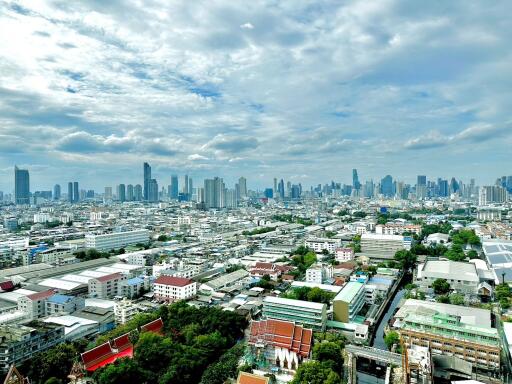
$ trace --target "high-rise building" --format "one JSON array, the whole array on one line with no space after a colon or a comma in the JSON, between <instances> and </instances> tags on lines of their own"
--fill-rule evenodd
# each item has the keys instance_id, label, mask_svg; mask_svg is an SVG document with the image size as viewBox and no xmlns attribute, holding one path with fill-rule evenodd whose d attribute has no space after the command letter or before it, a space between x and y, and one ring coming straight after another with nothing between
<instances>
[{"instance_id":1,"label":"high-rise building","mask_svg":"<svg viewBox=\"0 0 512 384\"><path fill-rule=\"evenodd\" d=\"M273 197L277 197L278 191L278 189L277 178L274 178L273 181Z\"/></svg>"},{"instance_id":2,"label":"high-rise building","mask_svg":"<svg viewBox=\"0 0 512 384\"><path fill-rule=\"evenodd\" d=\"M73 203L73 184L72 182L68 182L68 190L67 199L69 203Z\"/></svg>"},{"instance_id":3,"label":"high-rise building","mask_svg":"<svg viewBox=\"0 0 512 384\"><path fill-rule=\"evenodd\" d=\"M61 186L59 184L55 184L53 190L53 199L59 201L61 197Z\"/></svg>"},{"instance_id":4,"label":"high-rise building","mask_svg":"<svg viewBox=\"0 0 512 384\"><path fill-rule=\"evenodd\" d=\"M105 201L109 201L112 200L112 187L105 187L104 192L104 199Z\"/></svg>"},{"instance_id":5,"label":"high-rise building","mask_svg":"<svg viewBox=\"0 0 512 384\"><path fill-rule=\"evenodd\" d=\"M353 169L352 173L353 183L353 189L358 190L361 188L361 184L359 180L358 175L357 169Z\"/></svg>"},{"instance_id":6,"label":"high-rise building","mask_svg":"<svg viewBox=\"0 0 512 384\"><path fill-rule=\"evenodd\" d=\"M216 177L213 179L205 179L204 186L205 200L205 204L206 208L225 208L226 189L222 178Z\"/></svg>"},{"instance_id":7,"label":"high-rise building","mask_svg":"<svg viewBox=\"0 0 512 384\"><path fill-rule=\"evenodd\" d=\"M137 201L142 201L143 197L143 189L141 185L140 184L136 184L134 188L134 200Z\"/></svg>"},{"instance_id":8,"label":"high-rise building","mask_svg":"<svg viewBox=\"0 0 512 384\"><path fill-rule=\"evenodd\" d=\"M125 184L119 184L117 187L117 200L121 202L125 202L126 200L126 189Z\"/></svg>"},{"instance_id":9,"label":"high-rise building","mask_svg":"<svg viewBox=\"0 0 512 384\"><path fill-rule=\"evenodd\" d=\"M189 179L187 174L186 176L185 174L184 179L184 183L182 193L186 195L188 195L189 192L188 191L189 184L188 179Z\"/></svg>"},{"instance_id":10,"label":"high-rise building","mask_svg":"<svg viewBox=\"0 0 512 384\"><path fill-rule=\"evenodd\" d=\"M239 196L240 198L244 198L247 197L247 181L245 177L240 177L238 181L239 191Z\"/></svg>"},{"instance_id":11,"label":"high-rise building","mask_svg":"<svg viewBox=\"0 0 512 384\"><path fill-rule=\"evenodd\" d=\"M145 201L149 201L149 190L151 179L151 169L150 165L146 162L144 162L143 166L144 180L143 187L144 185L143 196Z\"/></svg>"},{"instance_id":12,"label":"high-rise building","mask_svg":"<svg viewBox=\"0 0 512 384\"><path fill-rule=\"evenodd\" d=\"M191 199L193 192L193 180L190 176L189 178L188 185L188 199L186 200L191 200Z\"/></svg>"},{"instance_id":13,"label":"high-rise building","mask_svg":"<svg viewBox=\"0 0 512 384\"><path fill-rule=\"evenodd\" d=\"M508 193L506 188L499 186L493 185L495 186L484 186L480 187L479 201L479 205L486 205L494 203L503 203L507 202L508 198Z\"/></svg>"},{"instance_id":14,"label":"high-rise building","mask_svg":"<svg viewBox=\"0 0 512 384\"><path fill-rule=\"evenodd\" d=\"M438 185L439 191L438 193L439 197L448 197L449 195L449 185L447 180L439 179L438 180Z\"/></svg>"},{"instance_id":15,"label":"high-rise building","mask_svg":"<svg viewBox=\"0 0 512 384\"><path fill-rule=\"evenodd\" d=\"M156 179L152 179L149 181L148 190L148 201L151 202L158 202L159 200L158 192L159 192L157 180Z\"/></svg>"},{"instance_id":16,"label":"high-rise building","mask_svg":"<svg viewBox=\"0 0 512 384\"><path fill-rule=\"evenodd\" d=\"M24 169L19 169L16 165L15 167L15 204L22 205L29 204L30 200L30 188L29 171Z\"/></svg>"},{"instance_id":17,"label":"high-rise building","mask_svg":"<svg viewBox=\"0 0 512 384\"><path fill-rule=\"evenodd\" d=\"M425 199L427 196L427 177L424 175L418 175L417 177L416 192L416 197L419 199Z\"/></svg>"},{"instance_id":18,"label":"high-rise building","mask_svg":"<svg viewBox=\"0 0 512 384\"><path fill-rule=\"evenodd\" d=\"M226 189L225 194L225 206L226 208L230 208L232 209L237 207L238 205L237 195L235 190L233 189Z\"/></svg>"},{"instance_id":19,"label":"high-rise building","mask_svg":"<svg viewBox=\"0 0 512 384\"><path fill-rule=\"evenodd\" d=\"M278 187L279 196L282 200L285 196L284 183L284 181L282 178L279 182Z\"/></svg>"},{"instance_id":20,"label":"high-rise building","mask_svg":"<svg viewBox=\"0 0 512 384\"><path fill-rule=\"evenodd\" d=\"M169 194L171 199L176 200L178 199L179 191L179 180L177 175L172 175L171 178L171 185L170 183L171 188L169 189L171 189Z\"/></svg>"},{"instance_id":21,"label":"high-rise building","mask_svg":"<svg viewBox=\"0 0 512 384\"><path fill-rule=\"evenodd\" d=\"M126 200L129 201L133 201L134 199L134 188L132 184L128 184L126 187Z\"/></svg>"},{"instance_id":22,"label":"high-rise building","mask_svg":"<svg viewBox=\"0 0 512 384\"><path fill-rule=\"evenodd\" d=\"M75 202L75 203L80 201L79 183L75 181L74 183L73 181L73 202Z\"/></svg>"},{"instance_id":23,"label":"high-rise building","mask_svg":"<svg viewBox=\"0 0 512 384\"><path fill-rule=\"evenodd\" d=\"M388 175L386 175L381 181L381 193L386 197L393 197L394 195L394 187L393 180L392 176Z\"/></svg>"}]
</instances>

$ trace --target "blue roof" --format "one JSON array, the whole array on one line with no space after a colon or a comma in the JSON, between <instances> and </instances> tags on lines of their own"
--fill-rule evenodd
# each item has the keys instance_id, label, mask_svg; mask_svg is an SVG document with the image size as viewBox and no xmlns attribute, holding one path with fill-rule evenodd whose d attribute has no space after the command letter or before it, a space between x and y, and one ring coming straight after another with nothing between
<instances>
[{"instance_id":1,"label":"blue roof","mask_svg":"<svg viewBox=\"0 0 512 384\"><path fill-rule=\"evenodd\" d=\"M393 284L393 280L392 279L388 279L381 277L372 277L369 281L369 283L383 284L387 285L391 285Z\"/></svg>"},{"instance_id":2,"label":"blue roof","mask_svg":"<svg viewBox=\"0 0 512 384\"><path fill-rule=\"evenodd\" d=\"M137 277L133 278L132 278L128 280L127 279L127 284L130 285L136 285L141 284L145 281L141 278Z\"/></svg>"},{"instance_id":3,"label":"blue roof","mask_svg":"<svg viewBox=\"0 0 512 384\"><path fill-rule=\"evenodd\" d=\"M56 294L48 298L48 302L54 303L57 304L64 304L68 302L74 298L71 296L64 295L60 294Z\"/></svg>"}]
</instances>

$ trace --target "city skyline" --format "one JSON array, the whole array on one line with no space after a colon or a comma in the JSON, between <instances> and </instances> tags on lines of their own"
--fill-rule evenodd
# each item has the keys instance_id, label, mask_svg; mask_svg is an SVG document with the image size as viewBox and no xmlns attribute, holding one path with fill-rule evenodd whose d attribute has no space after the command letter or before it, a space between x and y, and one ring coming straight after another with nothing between
<instances>
[{"instance_id":1,"label":"city skyline","mask_svg":"<svg viewBox=\"0 0 512 384\"><path fill-rule=\"evenodd\" d=\"M0 15L0 30L11 38L0 41L0 121L0 190L11 191L12 165L31 170L31 183L36 189L74 180L98 190L112 180L126 184L140 180L140 158L152 163L154 176L160 180L174 174L188 174L197 180L219 175L231 184L241 175L250 175L252 188L268 188L274 176L311 186L331 179L349 183L352 168L358 169L361 179L379 179L387 174L412 183L418 174L467 179L476 178L481 185L492 184L497 176L509 174L512 142L512 123L508 114L510 107L510 29L502 27L507 24L508 4L476 2L469 8L462 2L409 4L403 1L310 4L306 2L254 2L250 4L227 2L212 3L204 13L204 4L193 2L136 5L129 3L103 4L95 2L65 3L6 2Z\"/></svg>"}]
</instances>

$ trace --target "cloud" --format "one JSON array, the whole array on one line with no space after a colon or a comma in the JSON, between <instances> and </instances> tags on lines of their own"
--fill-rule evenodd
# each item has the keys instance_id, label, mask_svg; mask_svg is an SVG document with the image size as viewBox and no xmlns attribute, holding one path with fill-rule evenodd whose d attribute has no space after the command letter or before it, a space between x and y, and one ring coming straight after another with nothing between
<instances>
[{"instance_id":1,"label":"cloud","mask_svg":"<svg viewBox=\"0 0 512 384\"><path fill-rule=\"evenodd\" d=\"M247 22L248 23L245 23L241 25L240 26L241 29L254 29L254 27L251 23Z\"/></svg>"},{"instance_id":2,"label":"cloud","mask_svg":"<svg viewBox=\"0 0 512 384\"><path fill-rule=\"evenodd\" d=\"M257 139L255 137L247 136L231 136L220 134L216 136L206 144L204 145L203 149L212 149L230 153L238 153L243 152L257 148L259 144Z\"/></svg>"}]
</instances>

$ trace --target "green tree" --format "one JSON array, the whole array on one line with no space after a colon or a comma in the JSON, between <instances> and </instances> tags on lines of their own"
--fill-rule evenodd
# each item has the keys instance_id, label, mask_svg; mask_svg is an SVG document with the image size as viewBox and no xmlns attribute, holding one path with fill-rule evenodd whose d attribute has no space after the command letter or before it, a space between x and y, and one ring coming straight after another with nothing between
<instances>
[{"instance_id":1,"label":"green tree","mask_svg":"<svg viewBox=\"0 0 512 384\"><path fill-rule=\"evenodd\" d=\"M440 295L436 297L436 301L440 303L449 303L450 299L448 295L444 294L446 295Z\"/></svg>"},{"instance_id":2,"label":"green tree","mask_svg":"<svg viewBox=\"0 0 512 384\"><path fill-rule=\"evenodd\" d=\"M332 369L336 372L341 372L343 364L342 350L339 344L332 342L323 342L315 344L313 351L313 359L323 363L329 363Z\"/></svg>"},{"instance_id":3,"label":"green tree","mask_svg":"<svg viewBox=\"0 0 512 384\"><path fill-rule=\"evenodd\" d=\"M417 261L417 256L410 251L406 250L400 250L395 253L394 259L400 264L400 265L403 270L407 271L413 268L415 265Z\"/></svg>"},{"instance_id":4,"label":"green tree","mask_svg":"<svg viewBox=\"0 0 512 384\"><path fill-rule=\"evenodd\" d=\"M334 371L330 367L329 363L322 363L318 361L312 360L314 361L305 362L299 366L293 380L289 383L294 384L339 384L341 380L340 376Z\"/></svg>"},{"instance_id":5,"label":"green tree","mask_svg":"<svg viewBox=\"0 0 512 384\"><path fill-rule=\"evenodd\" d=\"M435 293L439 295L440 294L445 294L449 292L450 290L450 285L447 281L446 279L438 278L432 284L432 289L433 287Z\"/></svg>"},{"instance_id":6,"label":"green tree","mask_svg":"<svg viewBox=\"0 0 512 384\"><path fill-rule=\"evenodd\" d=\"M391 331L387 333L384 338L384 341L389 351L390 349L391 351L392 346L399 343L400 338L398 333L394 331Z\"/></svg>"},{"instance_id":7,"label":"green tree","mask_svg":"<svg viewBox=\"0 0 512 384\"><path fill-rule=\"evenodd\" d=\"M464 297L463 295L458 293L454 293L454 294L449 295L449 300L450 304L457 305L463 305L464 303Z\"/></svg>"}]
</instances>

